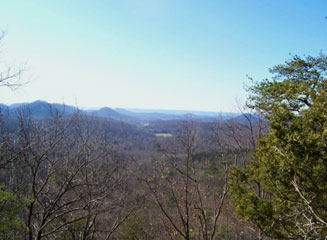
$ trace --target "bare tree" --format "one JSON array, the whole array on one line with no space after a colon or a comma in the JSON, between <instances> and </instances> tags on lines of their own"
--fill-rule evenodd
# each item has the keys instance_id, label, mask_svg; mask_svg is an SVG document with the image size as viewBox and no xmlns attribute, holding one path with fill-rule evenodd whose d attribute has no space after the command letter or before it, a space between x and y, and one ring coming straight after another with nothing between
<instances>
[{"instance_id":1,"label":"bare tree","mask_svg":"<svg viewBox=\"0 0 327 240\"><path fill-rule=\"evenodd\" d=\"M2 68L0 70L0 86L3 86L8 87L11 89L15 89L23 84L21 81L21 76L24 71L24 68L19 68L17 69L13 67L3 64ZM3 39L5 35L5 33L4 31L0 31L0 44Z\"/></svg>"},{"instance_id":2,"label":"bare tree","mask_svg":"<svg viewBox=\"0 0 327 240\"><path fill-rule=\"evenodd\" d=\"M145 182L152 196L152 201L159 207L161 214L161 220L167 234L172 240L179 236L185 239L217 239L217 233L218 219L222 211L223 205L228 192L228 176L229 162L225 159L223 155L216 156L216 159L223 168L223 180L222 185L217 183L207 175L210 164L206 161L197 161L194 157L196 153L197 143L197 128L195 123L191 122L185 122L183 126L181 134L170 144L168 149L164 153L163 158L153 175L146 179Z\"/></svg>"},{"instance_id":3,"label":"bare tree","mask_svg":"<svg viewBox=\"0 0 327 240\"><path fill-rule=\"evenodd\" d=\"M61 115L57 115L53 118L43 121L28 119L21 115L19 121L19 129L16 134L16 148L13 154L17 159L11 163L5 178L9 187L21 198L28 198L28 203L22 214L26 230L22 235L27 239L58 238L68 236L74 239L89 239L95 237L103 239L109 239L133 209L128 207L128 194L124 188L124 184L127 180L129 175L128 162L123 159L119 158L119 154L114 151L110 141L106 135L104 129L98 130L95 122L76 114L70 118L66 118Z\"/></svg>"},{"instance_id":4,"label":"bare tree","mask_svg":"<svg viewBox=\"0 0 327 240\"><path fill-rule=\"evenodd\" d=\"M233 160L235 166L238 165L245 168L250 161L255 161L254 149L256 148L259 139L267 133L269 129L269 124L263 117L252 113L251 111L245 112L240 108L241 114L237 117L232 118L225 120L221 120L216 122L213 127L209 138L210 142L214 143L213 148L215 148L223 154L229 153L229 154ZM243 240L245 231L250 239L256 234L260 240L262 235L259 229L252 224L247 223L232 213L235 211L231 208L227 215L233 220L233 224L230 224L234 233L233 239L239 237ZM259 182L256 187L257 189L257 194L262 197L267 194L260 186ZM230 202L230 206L234 203Z\"/></svg>"}]
</instances>

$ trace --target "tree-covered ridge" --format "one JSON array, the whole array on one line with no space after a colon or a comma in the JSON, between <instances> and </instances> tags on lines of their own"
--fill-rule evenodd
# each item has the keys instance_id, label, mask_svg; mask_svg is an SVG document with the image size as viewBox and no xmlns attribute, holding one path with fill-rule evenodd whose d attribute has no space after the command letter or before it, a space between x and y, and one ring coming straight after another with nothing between
<instances>
[{"instance_id":1,"label":"tree-covered ridge","mask_svg":"<svg viewBox=\"0 0 327 240\"><path fill-rule=\"evenodd\" d=\"M327 126L327 56L321 53L318 57L301 57L297 56L271 69L273 77L254 84L248 88L249 96L246 111L239 116L228 115L217 118L210 116L181 115L177 118L165 113L143 114L105 108L94 112L78 110L74 107L38 101L13 111L0 103L0 239L105 239L109 240L162 239L208 240L235 239L327 239L327 148L326 144ZM22 71L13 72L8 69L0 74L0 87L16 88L20 86L19 77Z\"/></svg>"}]
</instances>

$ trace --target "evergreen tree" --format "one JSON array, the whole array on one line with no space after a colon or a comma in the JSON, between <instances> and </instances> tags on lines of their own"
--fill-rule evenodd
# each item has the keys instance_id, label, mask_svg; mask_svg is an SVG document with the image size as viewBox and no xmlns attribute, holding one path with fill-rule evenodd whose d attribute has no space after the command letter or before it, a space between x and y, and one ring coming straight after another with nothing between
<instances>
[{"instance_id":1,"label":"evergreen tree","mask_svg":"<svg viewBox=\"0 0 327 240\"><path fill-rule=\"evenodd\" d=\"M270 122L270 131L265 137L261 139L255 153L254 160L245 168L234 168L231 172L231 193L236 204L237 212L246 219L254 223L268 236L280 239L326 239L327 233L327 107L327 56L321 53L317 58L309 56L304 58L296 56L282 64L276 66L269 71L274 75L272 79L254 83L249 89L251 93L248 102L248 106L264 116Z\"/></svg>"}]
</instances>

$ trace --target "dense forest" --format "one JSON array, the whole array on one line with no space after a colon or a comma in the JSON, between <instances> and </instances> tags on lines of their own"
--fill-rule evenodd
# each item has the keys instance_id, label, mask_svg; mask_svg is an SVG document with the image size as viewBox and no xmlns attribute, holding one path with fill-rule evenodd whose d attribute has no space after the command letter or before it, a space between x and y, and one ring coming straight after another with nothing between
<instances>
[{"instance_id":1,"label":"dense forest","mask_svg":"<svg viewBox=\"0 0 327 240\"><path fill-rule=\"evenodd\" d=\"M2 110L0 117L0 239L11 239L160 239L326 239L327 235L327 107L327 57L323 53L316 57L305 57L295 56L270 70L272 78L252 83L247 90L249 94L247 103L241 115L208 120L194 119L160 120L141 125L136 122L106 118L101 115L91 115L81 111L53 110L51 116L39 118L22 108L13 114L7 114ZM0 75L0 87L19 87L20 83L16 81L22 72L7 72Z\"/></svg>"}]
</instances>

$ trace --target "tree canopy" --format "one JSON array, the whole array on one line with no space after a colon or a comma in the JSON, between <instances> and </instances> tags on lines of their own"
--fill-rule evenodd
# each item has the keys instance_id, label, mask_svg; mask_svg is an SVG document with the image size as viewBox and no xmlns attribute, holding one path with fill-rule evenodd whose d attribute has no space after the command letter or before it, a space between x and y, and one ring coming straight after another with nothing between
<instances>
[{"instance_id":1,"label":"tree canopy","mask_svg":"<svg viewBox=\"0 0 327 240\"><path fill-rule=\"evenodd\" d=\"M327 137L327 57L322 52L318 57L306 56L308 57L293 56L292 59L274 67L270 71L273 75L272 79L267 79L255 83L249 88L250 92L248 106L264 116L270 122L270 132L260 140L252 161L246 168L234 168L231 174L231 192L237 208L237 212L246 219L254 223L268 236L281 239L321 239L327 236Z\"/></svg>"}]
</instances>

